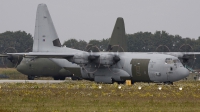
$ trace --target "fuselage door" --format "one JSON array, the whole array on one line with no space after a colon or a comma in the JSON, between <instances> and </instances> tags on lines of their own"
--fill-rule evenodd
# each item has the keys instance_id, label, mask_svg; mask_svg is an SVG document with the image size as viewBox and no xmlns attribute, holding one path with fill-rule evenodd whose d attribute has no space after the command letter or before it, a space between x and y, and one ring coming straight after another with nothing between
<instances>
[{"instance_id":1,"label":"fuselage door","mask_svg":"<svg viewBox=\"0 0 200 112\"><path fill-rule=\"evenodd\" d=\"M175 70L180 66L179 63L180 61L179 60L175 60L170 58L166 58L165 63L167 67L168 65L167 69L168 68L166 72L167 76L167 80L171 80L171 76L173 75L177 75L173 73L175 72L173 71L177 71Z\"/></svg>"},{"instance_id":2,"label":"fuselage door","mask_svg":"<svg viewBox=\"0 0 200 112\"><path fill-rule=\"evenodd\" d=\"M150 59L132 59L130 64L132 64L132 80L135 81L149 81L150 79L148 73L148 67Z\"/></svg>"},{"instance_id":3,"label":"fuselage door","mask_svg":"<svg viewBox=\"0 0 200 112\"><path fill-rule=\"evenodd\" d=\"M141 75L140 70L140 65L136 65L136 75L139 76Z\"/></svg>"}]
</instances>

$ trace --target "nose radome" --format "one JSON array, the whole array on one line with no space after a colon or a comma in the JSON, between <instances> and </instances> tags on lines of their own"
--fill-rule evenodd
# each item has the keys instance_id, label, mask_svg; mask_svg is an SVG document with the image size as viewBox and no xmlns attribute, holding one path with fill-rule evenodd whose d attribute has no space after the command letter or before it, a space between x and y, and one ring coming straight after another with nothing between
<instances>
[{"instance_id":1,"label":"nose radome","mask_svg":"<svg viewBox=\"0 0 200 112\"><path fill-rule=\"evenodd\" d=\"M22 72L20 73L24 73L24 69L26 69L24 65L23 67L23 64L19 64L17 67L17 71Z\"/></svg>"},{"instance_id":2,"label":"nose radome","mask_svg":"<svg viewBox=\"0 0 200 112\"><path fill-rule=\"evenodd\" d=\"M175 82L173 81L178 81L187 77L188 75L189 77L189 70L183 67L181 67L177 69L172 76L171 75L170 81Z\"/></svg>"},{"instance_id":3,"label":"nose radome","mask_svg":"<svg viewBox=\"0 0 200 112\"><path fill-rule=\"evenodd\" d=\"M186 78L188 75L189 77L189 70L183 67L183 69L182 67L179 71L179 75L181 76L181 79Z\"/></svg>"}]
</instances>

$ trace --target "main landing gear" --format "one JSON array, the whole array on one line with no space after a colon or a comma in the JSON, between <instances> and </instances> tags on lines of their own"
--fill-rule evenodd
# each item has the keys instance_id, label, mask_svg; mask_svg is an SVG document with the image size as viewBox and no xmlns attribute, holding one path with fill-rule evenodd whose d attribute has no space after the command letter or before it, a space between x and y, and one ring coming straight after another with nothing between
<instances>
[{"instance_id":1,"label":"main landing gear","mask_svg":"<svg viewBox=\"0 0 200 112\"><path fill-rule=\"evenodd\" d=\"M28 79L29 80L34 80L35 76L30 76L29 74Z\"/></svg>"},{"instance_id":2,"label":"main landing gear","mask_svg":"<svg viewBox=\"0 0 200 112\"><path fill-rule=\"evenodd\" d=\"M52 78L54 78L54 80L65 80L65 77L63 76L57 76Z\"/></svg>"}]
</instances>

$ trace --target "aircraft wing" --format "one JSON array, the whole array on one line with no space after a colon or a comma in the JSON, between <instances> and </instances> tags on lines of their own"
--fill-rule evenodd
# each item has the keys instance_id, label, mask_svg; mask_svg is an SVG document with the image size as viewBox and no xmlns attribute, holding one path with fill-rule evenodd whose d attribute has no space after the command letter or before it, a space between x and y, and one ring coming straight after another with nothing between
<instances>
[{"instance_id":1,"label":"aircraft wing","mask_svg":"<svg viewBox=\"0 0 200 112\"><path fill-rule=\"evenodd\" d=\"M6 54L0 54L0 57L8 57L8 55Z\"/></svg>"},{"instance_id":2,"label":"aircraft wing","mask_svg":"<svg viewBox=\"0 0 200 112\"><path fill-rule=\"evenodd\" d=\"M64 53L50 52L31 52L27 53L6 53L9 55L15 55L19 56L28 57L34 56L38 58L59 58L66 59L70 62L75 63L79 65L93 63L104 65L112 65L116 63L120 60L120 58L117 54L105 53L101 54L97 53L81 52Z\"/></svg>"},{"instance_id":3,"label":"aircraft wing","mask_svg":"<svg viewBox=\"0 0 200 112\"><path fill-rule=\"evenodd\" d=\"M153 53L157 54L160 53L170 55L181 58L184 57L198 55L200 55L200 52L145 52L148 53Z\"/></svg>"},{"instance_id":4,"label":"aircraft wing","mask_svg":"<svg viewBox=\"0 0 200 112\"><path fill-rule=\"evenodd\" d=\"M181 58L189 59L195 57L195 55L200 55L200 52L166 52L165 54L176 56L176 57Z\"/></svg>"},{"instance_id":5,"label":"aircraft wing","mask_svg":"<svg viewBox=\"0 0 200 112\"><path fill-rule=\"evenodd\" d=\"M30 52L26 53L14 53L0 54L0 57L7 57L9 55L20 55L25 57L30 56L35 56L41 58L69 58L74 56L85 55L92 55L88 52L84 52L78 53L77 52L73 53L66 53L50 52ZM200 52L163 52L163 54L174 55L172 56L180 57L189 56L196 55L200 55ZM100 55L98 55L94 53L93 52L93 56L97 57ZM150 52L151 53L159 53L157 52ZM146 52L146 53L150 53L148 52Z\"/></svg>"},{"instance_id":6,"label":"aircraft wing","mask_svg":"<svg viewBox=\"0 0 200 112\"><path fill-rule=\"evenodd\" d=\"M72 57L75 55L72 53L49 53L39 52L35 53L31 52L32 53L6 53L9 55L20 55L26 57L31 56L35 56L39 58L66 58L64 59Z\"/></svg>"}]
</instances>

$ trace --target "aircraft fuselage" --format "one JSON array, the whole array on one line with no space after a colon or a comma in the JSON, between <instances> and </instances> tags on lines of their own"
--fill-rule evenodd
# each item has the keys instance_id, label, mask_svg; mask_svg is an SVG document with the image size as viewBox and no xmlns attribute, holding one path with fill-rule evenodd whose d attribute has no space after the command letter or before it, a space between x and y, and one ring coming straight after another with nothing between
<instances>
[{"instance_id":1,"label":"aircraft fuselage","mask_svg":"<svg viewBox=\"0 0 200 112\"><path fill-rule=\"evenodd\" d=\"M137 53L120 53L120 56L119 54L121 60L116 64L111 67L107 67L107 69L101 67L97 68L91 67L85 67L81 69L82 76L83 78L92 80L93 79L97 82L103 82L103 79L104 81L106 76L107 81L111 83L112 80L117 81L123 81L127 79L131 80L134 82L172 82L177 81L188 76L189 75L189 71L185 68L183 66L180 62L178 58L173 56L161 54L138 53ZM110 80L107 79L111 78L110 79Z\"/></svg>"}]
</instances>

